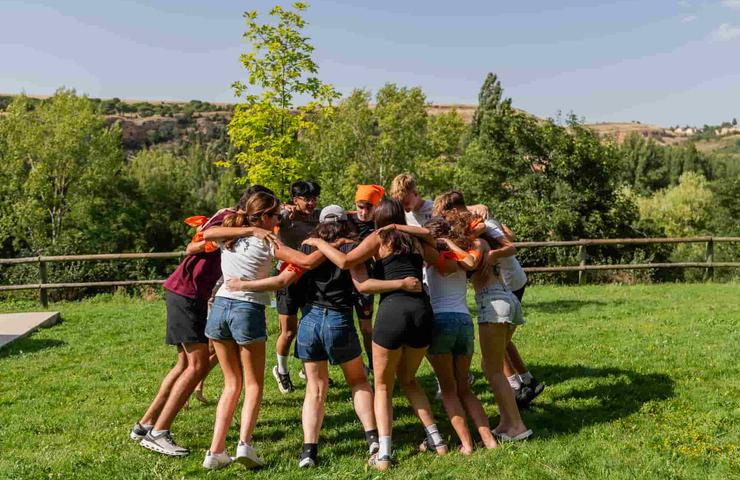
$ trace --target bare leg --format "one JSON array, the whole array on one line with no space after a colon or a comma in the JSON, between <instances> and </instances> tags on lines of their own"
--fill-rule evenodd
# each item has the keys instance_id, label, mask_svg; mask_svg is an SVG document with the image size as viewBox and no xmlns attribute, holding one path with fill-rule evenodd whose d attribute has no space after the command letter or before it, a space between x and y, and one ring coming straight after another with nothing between
<instances>
[{"instance_id":1,"label":"bare leg","mask_svg":"<svg viewBox=\"0 0 740 480\"><path fill-rule=\"evenodd\" d=\"M276 343L276 354L283 356L288 356L290 353L290 348L296 336L298 319L296 315L279 315L280 330L281 331Z\"/></svg>"},{"instance_id":2,"label":"bare leg","mask_svg":"<svg viewBox=\"0 0 740 480\"><path fill-rule=\"evenodd\" d=\"M208 345L204 343L187 343L182 346L187 358L187 367L173 384L167 399L155 423L154 430L169 430L173 421L192 393L198 382L202 379L206 372L208 359Z\"/></svg>"},{"instance_id":3,"label":"bare leg","mask_svg":"<svg viewBox=\"0 0 740 480\"><path fill-rule=\"evenodd\" d=\"M454 356L455 379L458 379L457 384L457 389L458 395L468 415L477 429L482 441L486 448L497 448L497 443L492 433L487 415L479 399L473 392L467 379L469 374L472 356Z\"/></svg>"},{"instance_id":4,"label":"bare leg","mask_svg":"<svg viewBox=\"0 0 740 480\"><path fill-rule=\"evenodd\" d=\"M374 409L378 428L379 436L383 437L387 436L391 436L393 415L392 404L392 397L395 381L397 368L401 358L401 349L389 350L373 342L372 346L373 352L375 393L374 400Z\"/></svg>"},{"instance_id":5,"label":"bare leg","mask_svg":"<svg viewBox=\"0 0 740 480\"><path fill-rule=\"evenodd\" d=\"M214 345L224 376L224 389L217 405L213 436L210 451L214 453L221 453L225 451L225 442L227 434L232 422L234 412L242 391L242 369L239 354L239 347L235 342L216 340Z\"/></svg>"},{"instance_id":6,"label":"bare leg","mask_svg":"<svg viewBox=\"0 0 740 480\"><path fill-rule=\"evenodd\" d=\"M314 444L318 443L320 430L323 422L325 411L325 404L328 388L328 365L327 361L308 362L304 362L304 368L306 375L306 388L302 414L302 421L304 436L304 443Z\"/></svg>"},{"instance_id":7,"label":"bare leg","mask_svg":"<svg viewBox=\"0 0 740 480\"><path fill-rule=\"evenodd\" d=\"M461 442L461 453L468 455L472 454L474 447L472 437L466 423L465 411L458 395L458 382L468 384L467 374L464 378L456 378L452 354L437 354L435 355L430 355L429 358L439 382L442 394L442 401L451 423Z\"/></svg>"},{"instance_id":8,"label":"bare leg","mask_svg":"<svg viewBox=\"0 0 740 480\"><path fill-rule=\"evenodd\" d=\"M177 345L177 362L161 382L160 387L155 397L142 418L138 421L143 425L153 425L157 420L166 402L172 388L178 378L187 369L187 357L182 347L183 346Z\"/></svg>"},{"instance_id":9,"label":"bare leg","mask_svg":"<svg viewBox=\"0 0 740 480\"><path fill-rule=\"evenodd\" d=\"M203 396L203 392L204 384L205 380L212 370L218 363L218 359L213 345L213 340L209 339L209 353L208 368L206 374L196 386L195 389L195 395L196 399L203 403L208 403L208 400Z\"/></svg>"},{"instance_id":10,"label":"bare leg","mask_svg":"<svg viewBox=\"0 0 740 480\"><path fill-rule=\"evenodd\" d=\"M503 363L506 345L510 336L508 324L495 324L485 323L479 325L479 335L481 348L483 369L494 394L501 418L496 430L500 433L505 433L510 436L515 436L528 430L522 420L514 398L512 389L503 373Z\"/></svg>"},{"instance_id":11,"label":"bare leg","mask_svg":"<svg viewBox=\"0 0 740 480\"><path fill-rule=\"evenodd\" d=\"M263 393L264 381L265 359L265 341L259 341L248 345L240 346L239 350L244 378L244 400L242 409L240 435L240 441L251 444L253 431L255 427L259 412Z\"/></svg>"},{"instance_id":12,"label":"bare leg","mask_svg":"<svg viewBox=\"0 0 740 480\"><path fill-rule=\"evenodd\" d=\"M352 393L353 405L358 418L363 426L363 431L367 431L376 429L376 424L373 403L373 393L364 370L361 356L356 358L342 364L341 365L346 381L350 388Z\"/></svg>"},{"instance_id":13,"label":"bare leg","mask_svg":"<svg viewBox=\"0 0 740 480\"><path fill-rule=\"evenodd\" d=\"M510 364L511 370L518 374L523 374L529 371L528 370L520 355L516 346L513 341L509 341L507 345L506 351L508 363Z\"/></svg>"}]
</instances>

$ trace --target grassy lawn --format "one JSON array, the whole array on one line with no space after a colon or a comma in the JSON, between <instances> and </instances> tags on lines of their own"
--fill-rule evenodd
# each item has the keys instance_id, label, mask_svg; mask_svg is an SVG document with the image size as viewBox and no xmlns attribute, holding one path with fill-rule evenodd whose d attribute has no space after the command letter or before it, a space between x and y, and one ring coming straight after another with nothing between
<instances>
[{"instance_id":1,"label":"grassy lawn","mask_svg":"<svg viewBox=\"0 0 740 480\"><path fill-rule=\"evenodd\" d=\"M294 378L299 389L291 395L281 396L269 375L262 412L256 430L256 446L270 466L252 474L236 466L209 474L199 466L211 439L214 406L193 405L179 415L174 426L176 441L191 448L191 455L181 460L149 453L128 439L128 431L147 406L174 357L173 349L164 345L164 303L111 296L53 305L64 321L0 351L0 478L238 478L463 478L740 478L740 285L736 283L629 286L530 287L523 302L527 323L514 337L531 369L548 387L523 418L537 436L524 444L477 452L469 459L455 453L440 459L415 451L424 433L399 392L396 398L395 447L398 464L384 476L366 469L365 441L338 369L331 370L337 385L330 391L320 450L321 467L311 471L297 470L297 458L302 442L300 419L302 381L297 378L298 362L293 360ZM494 402L474 360L477 379L475 386L494 423L497 415ZM216 398L221 387L221 374L217 368L207 380L206 396ZM451 440L453 433L438 401L434 410L443 433ZM34 303L0 303L0 311L38 310ZM433 392L433 377L426 363L419 374L427 392ZM271 310L269 351L273 352L277 320ZM238 432L234 426L227 441L232 455Z\"/></svg>"}]
</instances>

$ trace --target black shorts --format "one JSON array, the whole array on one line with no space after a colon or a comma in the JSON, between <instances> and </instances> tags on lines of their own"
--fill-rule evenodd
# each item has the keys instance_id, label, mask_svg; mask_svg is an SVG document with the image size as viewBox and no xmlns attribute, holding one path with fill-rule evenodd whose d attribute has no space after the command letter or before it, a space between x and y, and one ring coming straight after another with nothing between
<instances>
[{"instance_id":1,"label":"black shorts","mask_svg":"<svg viewBox=\"0 0 740 480\"><path fill-rule=\"evenodd\" d=\"M374 307L374 295L370 294L362 294L358 292L353 292L353 298L354 308L358 319L372 319Z\"/></svg>"},{"instance_id":2,"label":"black shorts","mask_svg":"<svg viewBox=\"0 0 740 480\"><path fill-rule=\"evenodd\" d=\"M524 286L517 290L512 292L517 298L521 303L526 287L526 283Z\"/></svg>"},{"instance_id":3,"label":"black shorts","mask_svg":"<svg viewBox=\"0 0 740 480\"><path fill-rule=\"evenodd\" d=\"M373 342L389 350L394 350L404 346L415 348L429 347L434 334L434 317L430 302L426 295L409 295L397 293L385 298L380 302L373 330Z\"/></svg>"},{"instance_id":4,"label":"black shorts","mask_svg":"<svg viewBox=\"0 0 740 480\"><path fill-rule=\"evenodd\" d=\"M171 345L178 345L184 343L208 343L208 339L205 335L205 330L208 313L208 299L193 299L179 295L165 289L166 315L166 334L165 343Z\"/></svg>"},{"instance_id":5,"label":"black shorts","mask_svg":"<svg viewBox=\"0 0 740 480\"><path fill-rule=\"evenodd\" d=\"M290 316L296 316L300 308L304 306L305 300L303 293L306 289L302 287L300 280L299 281L285 288L276 291L276 303L278 314Z\"/></svg>"}]
</instances>

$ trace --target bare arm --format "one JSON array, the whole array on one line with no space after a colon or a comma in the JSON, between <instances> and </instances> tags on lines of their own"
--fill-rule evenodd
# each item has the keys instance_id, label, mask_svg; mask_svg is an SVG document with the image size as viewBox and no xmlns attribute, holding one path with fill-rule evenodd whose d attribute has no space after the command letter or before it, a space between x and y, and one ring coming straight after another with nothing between
<instances>
[{"instance_id":1,"label":"bare arm","mask_svg":"<svg viewBox=\"0 0 740 480\"><path fill-rule=\"evenodd\" d=\"M514 233L507 225L503 224L501 224L501 228L503 232L506 236L511 242L515 242L516 241L516 237Z\"/></svg>"},{"instance_id":2,"label":"bare arm","mask_svg":"<svg viewBox=\"0 0 740 480\"><path fill-rule=\"evenodd\" d=\"M474 205L471 205L466 207L469 212L479 216L483 218L488 218L489 211L488 207L482 204L478 204Z\"/></svg>"},{"instance_id":3,"label":"bare arm","mask_svg":"<svg viewBox=\"0 0 740 480\"><path fill-rule=\"evenodd\" d=\"M446 238L442 239L446 244L451 252L455 253L459 258L457 261L459 266L464 270L471 271L475 269L478 265L481 256L469 252L462 249L456 244L452 241Z\"/></svg>"},{"instance_id":4,"label":"bare arm","mask_svg":"<svg viewBox=\"0 0 740 480\"><path fill-rule=\"evenodd\" d=\"M262 279L254 280L243 280L235 278L225 280L227 291L245 291L256 292L273 291L282 289L293 283L300 277L300 273L294 270L289 269L285 269L278 275Z\"/></svg>"},{"instance_id":5,"label":"bare arm","mask_svg":"<svg viewBox=\"0 0 740 480\"><path fill-rule=\"evenodd\" d=\"M323 262L326 258L319 249L307 255L278 242L275 246L274 256L283 261L294 265L303 269L310 270L315 268Z\"/></svg>"},{"instance_id":6,"label":"bare arm","mask_svg":"<svg viewBox=\"0 0 740 480\"><path fill-rule=\"evenodd\" d=\"M274 233L264 229L256 227L232 227L214 226L203 231L204 240L219 241L251 236L255 236L261 239L266 240L270 243L274 243L276 239Z\"/></svg>"},{"instance_id":7,"label":"bare arm","mask_svg":"<svg viewBox=\"0 0 740 480\"><path fill-rule=\"evenodd\" d=\"M380 245L380 239L378 235L374 233L365 238L358 246L346 254L342 252L330 244L323 240L318 238L311 238L307 239L302 243L305 245L310 245L318 248L321 253L333 263L341 269L346 270L363 263L376 254Z\"/></svg>"},{"instance_id":8,"label":"bare arm","mask_svg":"<svg viewBox=\"0 0 740 480\"><path fill-rule=\"evenodd\" d=\"M444 258L437 249L423 243L422 248L423 248L422 255L426 263L435 267L441 274L446 275L453 273L458 269L458 265L455 260Z\"/></svg>"},{"instance_id":9,"label":"bare arm","mask_svg":"<svg viewBox=\"0 0 740 480\"><path fill-rule=\"evenodd\" d=\"M421 292L422 288L421 283L416 277L407 277L401 280L382 280L369 278L364 264L360 264L350 268L353 283L358 291L364 294L383 293L398 290L404 290L410 292Z\"/></svg>"},{"instance_id":10,"label":"bare arm","mask_svg":"<svg viewBox=\"0 0 740 480\"><path fill-rule=\"evenodd\" d=\"M432 236L430 232L427 228L409 225L399 224L390 224L378 230L379 231L391 230L395 230L403 232L416 237L423 242L433 246L436 244L435 240Z\"/></svg>"},{"instance_id":11,"label":"bare arm","mask_svg":"<svg viewBox=\"0 0 740 480\"><path fill-rule=\"evenodd\" d=\"M204 252L205 248L206 240L199 241L190 241L185 250L185 255L192 255Z\"/></svg>"}]
</instances>

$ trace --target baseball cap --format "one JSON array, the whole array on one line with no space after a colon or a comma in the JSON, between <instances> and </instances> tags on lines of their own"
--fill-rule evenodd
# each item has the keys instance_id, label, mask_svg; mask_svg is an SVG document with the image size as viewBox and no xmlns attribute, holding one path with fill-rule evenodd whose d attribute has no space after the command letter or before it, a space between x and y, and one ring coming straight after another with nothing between
<instances>
[{"instance_id":1,"label":"baseball cap","mask_svg":"<svg viewBox=\"0 0 740 480\"><path fill-rule=\"evenodd\" d=\"M320 223L336 222L341 221L346 221L348 218L345 209L338 205L331 205L324 207L321 211L319 218Z\"/></svg>"}]
</instances>

